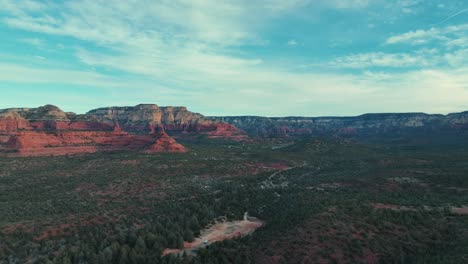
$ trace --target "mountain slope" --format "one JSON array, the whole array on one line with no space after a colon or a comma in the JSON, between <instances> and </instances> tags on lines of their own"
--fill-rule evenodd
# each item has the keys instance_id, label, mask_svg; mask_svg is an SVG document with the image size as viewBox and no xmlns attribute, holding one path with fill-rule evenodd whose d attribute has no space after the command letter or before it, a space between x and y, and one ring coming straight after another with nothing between
<instances>
[{"instance_id":1,"label":"mountain slope","mask_svg":"<svg viewBox=\"0 0 468 264\"><path fill-rule=\"evenodd\" d=\"M446 115L432 115L421 113L402 113L366 114L354 117L270 117L248 116L231 116L209 117L214 120L218 120L229 123L245 131L250 134L258 136L281 136L298 135L321 134L370 134L394 132L415 131L434 131L460 129L468 129L468 112L463 112Z\"/></svg>"}]
</instances>

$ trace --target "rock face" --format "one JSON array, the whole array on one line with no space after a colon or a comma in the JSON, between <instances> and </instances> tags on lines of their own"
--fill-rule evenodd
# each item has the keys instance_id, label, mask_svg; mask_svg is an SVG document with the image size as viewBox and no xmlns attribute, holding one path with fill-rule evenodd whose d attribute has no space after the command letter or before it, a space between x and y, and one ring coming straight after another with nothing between
<instances>
[{"instance_id":1,"label":"rock face","mask_svg":"<svg viewBox=\"0 0 468 264\"><path fill-rule=\"evenodd\" d=\"M12 132L16 131L21 130L31 129L31 126L29 122L16 112L12 111L8 111L3 112L0 112L0 131L7 132Z\"/></svg>"},{"instance_id":2,"label":"rock face","mask_svg":"<svg viewBox=\"0 0 468 264\"><path fill-rule=\"evenodd\" d=\"M411 131L436 131L460 129L468 129L468 112L463 112L446 115L432 115L421 113L375 114L369 114L353 117L288 117L274 118L250 116L210 117L213 120L218 120L229 123L253 135L266 137L277 136L303 135L318 134L342 134L361 135L381 133L389 133Z\"/></svg>"},{"instance_id":3,"label":"rock face","mask_svg":"<svg viewBox=\"0 0 468 264\"><path fill-rule=\"evenodd\" d=\"M0 154L14 156L69 155L83 153L91 153L100 151L139 150L150 153L161 152L187 152L186 148L167 135L160 123L147 121L144 126L144 112L137 121L138 113L129 113L135 115L123 127L118 123L121 119L106 118L90 115L77 115L73 113L66 113L57 107L50 105L37 108L19 108L0 110ZM138 131L139 126L143 125L144 129ZM131 120L135 121L132 126ZM158 131L154 132L156 126ZM124 130L129 127L129 131Z\"/></svg>"},{"instance_id":4,"label":"rock face","mask_svg":"<svg viewBox=\"0 0 468 264\"><path fill-rule=\"evenodd\" d=\"M182 153L187 152L187 149L182 145L176 142L174 139L167 135L167 134L161 127L160 131L158 131L151 134L156 138L156 141L147 148L146 148L145 152L148 153L169 152L177 152Z\"/></svg>"},{"instance_id":5,"label":"rock face","mask_svg":"<svg viewBox=\"0 0 468 264\"><path fill-rule=\"evenodd\" d=\"M123 130L136 133L150 133L153 126L160 126L166 131L170 132L191 133L199 133L208 135L210 137L215 137L230 138L236 140L246 140L247 138L244 132L235 127L230 124L206 118L200 114L188 111L186 107L159 107L153 104L142 104L134 107L115 107L101 108L90 111L85 115L79 118L86 120L96 120L105 124L112 124L115 122L121 126Z\"/></svg>"},{"instance_id":6,"label":"rock face","mask_svg":"<svg viewBox=\"0 0 468 264\"><path fill-rule=\"evenodd\" d=\"M57 155L67 155L83 153L92 153L102 151L135 150L155 149L150 153L161 152L177 152L182 153L187 151L183 146L179 144L173 139L166 135L132 135L126 132L103 132L99 131L87 132L80 131L52 132L23 131L12 134L8 140L3 145L3 151L10 154L10 156L34 156Z\"/></svg>"},{"instance_id":7,"label":"rock face","mask_svg":"<svg viewBox=\"0 0 468 264\"><path fill-rule=\"evenodd\" d=\"M92 110L83 115L65 112L53 105L48 105L36 108L16 108L0 110L0 154L17 156L65 155L83 153L91 153L100 151L139 150L149 153L164 152L184 152L188 150L165 132L168 131L172 134L183 133L205 134L208 138L228 138L240 141L249 139L245 133L230 124L206 118L200 114L191 112L184 107L160 107L151 104L144 104L133 107L111 107Z\"/></svg>"}]
</instances>

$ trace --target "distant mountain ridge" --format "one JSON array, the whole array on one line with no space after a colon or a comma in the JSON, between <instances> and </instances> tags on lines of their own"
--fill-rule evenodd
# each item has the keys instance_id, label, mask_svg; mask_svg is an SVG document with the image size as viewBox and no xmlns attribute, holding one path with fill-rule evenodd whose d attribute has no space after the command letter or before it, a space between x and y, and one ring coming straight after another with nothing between
<instances>
[{"instance_id":1,"label":"distant mountain ridge","mask_svg":"<svg viewBox=\"0 0 468 264\"><path fill-rule=\"evenodd\" d=\"M454 113L446 115L438 114L412 113L394 113L366 114L352 117L272 117L250 116L220 116L210 117L210 119L223 121L231 124L243 130L252 135L261 136L279 136L338 133L339 134L371 134L398 131L431 131L449 129L468 129L468 111L466 112Z\"/></svg>"},{"instance_id":2,"label":"distant mountain ridge","mask_svg":"<svg viewBox=\"0 0 468 264\"><path fill-rule=\"evenodd\" d=\"M65 112L56 106L48 105L36 108L12 108L0 110L0 154L23 156L62 155L103 151L126 150L137 150L150 153L157 152L184 152L188 151L173 138L185 135L204 135L209 138L224 138L239 141L249 141L247 133L255 137L277 137L319 135L366 135L388 133L395 135L405 132L458 131L468 131L468 112L455 113L446 115L415 113L394 113L368 114L352 117L282 117L236 116L206 117L201 114L192 112L185 107L160 107L154 104L141 104L130 107L107 107L95 109L81 115L70 112Z\"/></svg>"}]
</instances>

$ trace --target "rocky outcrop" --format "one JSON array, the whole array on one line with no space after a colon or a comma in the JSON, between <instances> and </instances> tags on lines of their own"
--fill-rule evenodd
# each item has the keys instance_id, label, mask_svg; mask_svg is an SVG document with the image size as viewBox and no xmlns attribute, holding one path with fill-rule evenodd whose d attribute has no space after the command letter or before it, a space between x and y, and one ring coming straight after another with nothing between
<instances>
[{"instance_id":1,"label":"rocky outcrop","mask_svg":"<svg viewBox=\"0 0 468 264\"><path fill-rule=\"evenodd\" d=\"M445 115L432 115L421 113L400 113L378 114L369 114L353 117L280 117L276 118L248 116L210 117L213 120L218 120L229 123L253 135L266 137L277 136L305 135L318 134L334 134L365 135L370 134L421 131L435 131L459 129L468 129L468 112Z\"/></svg>"},{"instance_id":2,"label":"rocky outcrop","mask_svg":"<svg viewBox=\"0 0 468 264\"><path fill-rule=\"evenodd\" d=\"M234 126L230 124L206 118L201 114L188 111L186 107L162 107L152 104L142 104L134 107L111 107L92 110L79 118L86 120L97 120L106 124L110 124L117 122L121 126L123 130L138 133L150 133L153 126L159 126L171 133L199 133L207 135L211 137L228 138L241 141L249 139L245 133Z\"/></svg>"},{"instance_id":3,"label":"rocky outcrop","mask_svg":"<svg viewBox=\"0 0 468 264\"><path fill-rule=\"evenodd\" d=\"M93 110L83 115L65 112L52 104L37 108L16 108L0 110L0 153L17 156L63 155L104 151L129 150L140 150L147 153L168 152L186 152L188 150L165 132L204 134L210 138L228 138L241 141L249 139L244 132L227 123L208 119L200 114L190 112L184 107L162 107L146 104L133 107L112 107Z\"/></svg>"},{"instance_id":4,"label":"rocky outcrop","mask_svg":"<svg viewBox=\"0 0 468 264\"><path fill-rule=\"evenodd\" d=\"M83 153L92 153L100 151L139 150L144 150L147 148L154 148L158 147L158 152L186 152L185 148L166 135L165 136L153 135L134 135L124 132L103 132L99 131L89 132L76 132L72 131L64 132L47 132L23 131L11 135L8 141L4 143L3 150L13 156L34 156L57 155L69 155Z\"/></svg>"},{"instance_id":5,"label":"rocky outcrop","mask_svg":"<svg viewBox=\"0 0 468 264\"><path fill-rule=\"evenodd\" d=\"M0 112L0 131L7 132L15 132L13 131L32 129L30 123L24 118L16 112L12 111L6 111L4 112Z\"/></svg>"},{"instance_id":6,"label":"rocky outcrop","mask_svg":"<svg viewBox=\"0 0 468 264\"><path fill-rule=\"evenodd\" d=\"M182 145L176 142L174 139L167 135L167 134L161 127L160 131L158 131L151 134L155 136L156 140L156 141L147 148L146 148L145 152L148 153L171 152L174 152L183 153L187 152L187 149Z\"/></svg>"},{"instance_id":7,"label":"rocky outcrop","mask_svg":"<svg viewBox=\"0 0 468 264\"><path fill-rule=\"evenodd\" d=\"M57 107L50 105L37 108L20 108L0 110L0 153L6 154L10 156L33 156L56 155L67 155L105 151L133 150L151 153L160 152L186 152L187 150L164 132L156 133L134 133L124 131L116 120L111 120L104 122L92 117L77 115L73 113L65 113Z\"/></svg>"}]
</instances>

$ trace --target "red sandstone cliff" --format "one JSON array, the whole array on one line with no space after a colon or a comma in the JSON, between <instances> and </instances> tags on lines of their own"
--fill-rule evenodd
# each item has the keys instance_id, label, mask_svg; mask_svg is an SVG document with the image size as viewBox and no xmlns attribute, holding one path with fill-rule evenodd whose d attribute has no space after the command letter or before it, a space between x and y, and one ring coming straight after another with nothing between
<instances>
[{"instance_id":1,"label":"red sandstone cliff","mask_svg":"<svg viewBox=\"0 0 468 264\"><path fill-rule=\"evenodd\" d=\"M20 108L0 110L0 153L17 156L67 155L83 153L91 153L100 151L139 150L147 153L166 152L184 152L188 150L167 134L166 130L172 133L189 133L204 134L211 138L228 138L240 141L248 139L245 133L231 125L226 123L205 119L202 115L188 111L185 107L159 107L155 105L139 105L135 107L115 107L93 110L84 115L77 115L73 113L67 113L55 106L47 105L39 108Z\"/></svg>"},{"instance_id":2,"label":"red sandstone cliff","mask_svg":"<svg viewBox=\"0 0 468 264\"><path fill-rule=\"evenodd\" d=\"M146 148L145 152L148 153L169 152L183 153L187 152L187 149L182 145L178 143L172 138L168 136L164 131L159 133L154 134L156 139L153 144Z\"/></svg>"},{"instance_id":3,"label":"red sandstone cliff","mask_svg":"<svg viewBox=\"0 0 468 264\"><path fill-rule=\"evenodd\" d=\"M21 108L15 109L0 110L0 152L12 156L69 155L83 153L92 153L100 151L135 150L147 151L151 153L158 152L184 152L188 151L165 133L155 133L137 134L122 131L118 123L107 123L94 119L83 120L73 113L66 113L54 106L48 105L43 107L32 109Z\"/></svg>"},{"instance_id":4,"label":"red sandstone cliff","mask_svg":"<svg viewBox=\"0 0 468 264\"><path fill-rule=\"evenodd\" d=\"M134 107L112 107L95 109L82 116L83 119L87 119L98 120L104 123L109 123L118 122L125 131L137 132L151 132L151 126L160 126L170 133L189 133L204 134L211 137L227 138L240 141L248 140L246 133L230 124L214 120L207 119L203 115L189 111L184 107L162 107L152 104L142 104Z\"/></svg>"},{"instance_id":5,"label":"red sandstone cliff","mask_svg":"<svg viewBox=\"0 0 468 264\"><path fill-rule=\"evenodd\" d=\"M11 111L0 113L0 132L12 132L17 131L23 129L32 129L30 123L16 112L12 111Z\"/></svg>"},{"instance_id":6,"label":"red sandstone cliff","mask_svg":"<svg viewBox=\"0 0 468 264\"><path fill-rule=\"evenodd\" d=\"M3 150L13 156L34 156L57 155L67 155L83 153L92 153L100 151L139 150L151 149L150 153L159 152L186 152L187 150L173 139L166 135L134 135L124 132L104 132L100 131L86 132L80 131L50 132L23 131L12 134L8 140L3 145Z\"/></svg>"}]
</instances>

